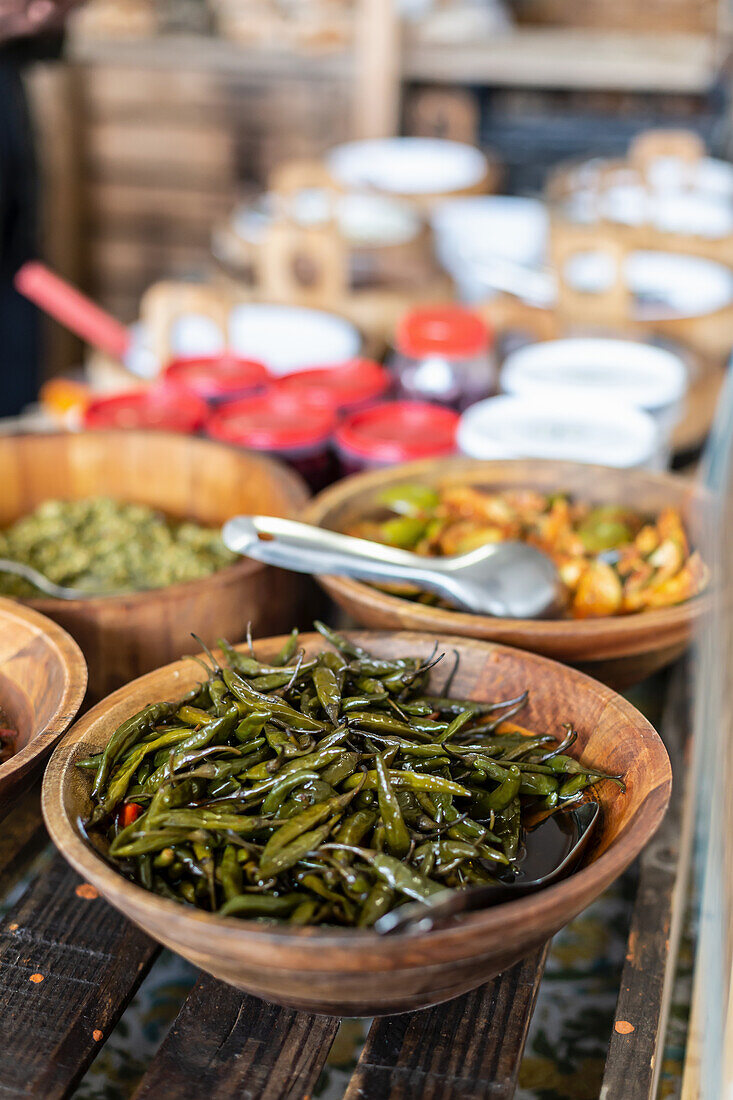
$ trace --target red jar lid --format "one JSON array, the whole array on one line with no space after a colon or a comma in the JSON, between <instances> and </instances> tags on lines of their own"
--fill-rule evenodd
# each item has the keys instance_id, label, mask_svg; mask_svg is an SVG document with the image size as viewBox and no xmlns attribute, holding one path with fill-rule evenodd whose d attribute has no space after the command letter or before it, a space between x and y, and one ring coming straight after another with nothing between
<instances>
[{"instance_id":1,"label":"red jar lid","mask_svg":"<svg viewBox=\"0 0 733 1100\"><path fill-rule=\"evenodd\" d=\"M259 362L228 355L221 356L181 358L172 361L166 369L164 375L165 380L210 401L245 395L249 392L263 388L270 381L270 375L265 366Z\"/></svg>"},{"instance_id":2,"label":"red jar lid","mask_svg":"<svg viewBox=\"0 0 733 1100\"><path fill-rule=\"evenodd\" d=\"M331 437L336 421L336 409L319 397L312 398L302 394L292 394L273 388L262 394L226 404L210 414L206 424L207 434L221 441L261 450L286 452L326 444Z\"/></svg>"},{"instance_id":3,"label":"red jar lid","mask_svg":"<svg viewBox=\"0 0 733 1100\"><path fill-rule=\"evenodd\" d=\"M451 305L443 307L431 307L412 310L403 317L398 327L396 338L396 345L399 351L412 358L421 358L428 355L440 354L450 358L468 358L486 351L490 342L490 331L479 316L467 309Z\"/></svg>"},{"instance_id":4,"label":"red jar lid","mask_svg":"<svg viewBox=\"0 0 733 1100\"><path fill-rule=\"evenodd\" d=\"M343 413L386 395L390 387L392 379L388 371L373 360L357 358L334 366L310 369L289 374L279 379L276 386L279 390L293 394L310 394L322 398Z\"/></svg>"},{"instance_id":5,"label":"red jar lid","mask_svg":"<svg viewBox=\"0 0 733 1100\"><path fill-rule=\"evenodd\" d=\"M402 401L381 404L349 417L341 423L336 432L335 439L338 446L360 457L380 463L394 463L454 452L459 415L450 409L427 403Z\"/></svg>"},{"instance_id":6,"label":"red jar lid","mask_svg":"<svg viewBox=\"0 0 733 1100\"><path fill-rule=\"evenodd\" d=\"M153 429L186 432L195 432L202 426L208 413L208 407L202 399L194 394L168 386L160 385L144 389L128 391L94 400L87 407L84 418L84 427L92 429L110 428Z\"/></svg>"}]
</instances>

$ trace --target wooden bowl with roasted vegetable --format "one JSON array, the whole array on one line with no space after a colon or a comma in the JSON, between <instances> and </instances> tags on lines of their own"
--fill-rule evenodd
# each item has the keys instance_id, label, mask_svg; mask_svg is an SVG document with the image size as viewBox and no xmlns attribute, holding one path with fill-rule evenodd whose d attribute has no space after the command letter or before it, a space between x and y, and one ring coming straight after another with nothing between
<instances>
[{"instance_id":1,"label":"wooden bowl with roasted vegetable","mask_svg":"<svg viewBox=\"0 0 733 1100\"><path fill-rule=\"evenodd\" d=\"M704 489L692 482L671 474L552 461L485 461L456 457L392 467L349 477L313 498L303 518L317 526L379 540L427 554L461 554L487 541L524 537L551 555L567 585L567 602L560 617L537 620L502 619L459 611L409 590L380 588L348 578L327 576L317 578L335 602L364 626L379 629L414 629L498 641L567 662L616 687L632 685L677 659L689 644L694 629L710 605L708 568L697 546L710 504Z\"/></svg>"},{"instance_id":2,"label":"wooden bowl with roasted vegetable","mask_svg":"<svg viewBox=\"0 0 733 1100\"><path fill-rule=\"evenodd\" d=\"M271 633L286 629L296 617L303 588L300 579L228 553L219 540L220 526L234 514L260 511L275 516L297 516L308 498L308 491L297 473L267 457L203 439L172 433L120 430L0 437L0 557L23 560L63 586L110 593L71 601L35 595L27 583L0 573L0 594L18 598L63 626L81 646L89 667L89 697L97 700L131 679L191 651L193 630L211 645L222 634L239 641L249 620L256 632Z\"/></svg>"},{"instance_id":3,"label":"wooden bowl with roasted vegetable","mask_svg":"<svg viewBox=\"0 0 733 1100\"><path fill-rule=\"evenodd\" d=\"M53 840L70 863L112 904L153 937L214 975L260 997L312 1012L339 1015L390 1013L428 1007L478 986L548 939L603 891L637 855L661 822L670 795L671 773L666 751L652 727L627 701L582 673L533 654L490 643L415 633L332 633L318 624L320 632L297 640L272 639L214 654L207 679L193 660L179 661L136 680L97 705L75 726L49 762L43 789L43 813ZM457 896L461 889L523 874L542 830L555 825L568 807L590 797L600 804L600 816L578 869L536 893L463 915L430 930L380 934L379 919L410 900Z\"/></svg>"},{"instance_id":4,"label":"wooden bowl with roasted vegetable","mask_svg":"<svg viewBox=\"0 0 733 1100\"><path fill-rule=\"evenodd\" d=\"M74 719L84 698L87 681L87 670L81 651L72 638L55 623L36 612L13 601L0 598L0 817L36 771Z\"/></svg>"}]
</instances>

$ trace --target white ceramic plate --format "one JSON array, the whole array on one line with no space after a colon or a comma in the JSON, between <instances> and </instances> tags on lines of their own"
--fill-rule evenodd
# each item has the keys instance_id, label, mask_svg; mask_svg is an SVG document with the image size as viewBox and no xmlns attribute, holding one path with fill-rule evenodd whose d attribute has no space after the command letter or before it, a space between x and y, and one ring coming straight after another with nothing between
<instances>
[{"instance_id":1,"label":"white ceramic plate","mask_svg":"<svg viewBox=\"0 0 733 1100\"><path fill-rule=\"evenodd\" d=\"M712 313L729 305L733 300L733 272L722 264L692 256L654 251L635 251L628 256L626 267L626 279L637 301L636 315L640 320L651 321L678 318L690 318ZM568 262L565 274L570 284L576 289L590 293L599 293L610 285L614 275L612 258L603 252L589 251L576 254Z\"/></svg>"},{"instance_id":2,"label":"white ceramic plate","mask_svg":"<svg viewBox=\"0 0 733 1100\"><path fill-rule=\"evenodd\" d=\"M648 171L649 182L657 191L690 189L733 200L733 165L725 161L706 156L691 166L675 157L659 157L650 164Z\"/></svg>"},{"instance_id":3,"label":"white ceramic plate","mask_svg":"<svg viewBox=\"0 0 733 1100\"><path fill-rule=\"evenodd\" d=\"M478 185L487 175L487 162L483 154L473 146L445 140L414 137L399 137L348 143L334 148L326 156L326 166L333 178L343 186L354 189L367 187L390 194L413 195L425 195L449 193Z\"/></svg>"},{"instance_id":4,"label":"white ceramic plate","mask_svg":"<svg viewBox=\"0 0 733 1100\"><path fill-rule=\"evenodd\" d=\"M629 406L597 403L576 395L572 401L544 396L540 399L504 395L485 400L470 407L461 417L457 435L458 448L461 453L477 459L554 459L629 468L655 465L658 461L660 440L657 425L649 414Z\"/></svg>"},{"instance_id":5,"label":"white ceramic plate","mask_svg":"<svg viewBox=\"0 0 733 1100\"><path fill-rule=\"evenodd\" d=\"M230 347L237 355L263 362L271 372L277 375L318 366L328 366L356 357L360 351L361 339L358 330L344 318L322 311L287 305L258 303L239 305L233 309L230 320Z\"/></svg>"},{"instance_id":6,"label":"white ceramic plate","mask_svg":"<svg viewBox=\"0 0 733 1100\"><path fill-rule=\"evenodd\" d=\"M387 196L354 192L340 197L336 200L336 215L342 235L354 247L381 247L404 243L415 238L420 231L421 225L418 215L407 205ZM235 233L250 244L260 244L273 217L274 201L272 194L267 193L253 203L240 205L233 214L231 224ZM305 189L295 198L294 215L300 225L316 225L325 223L331 214L331 199L323 189Z\"/></svg>"}]
</instances>

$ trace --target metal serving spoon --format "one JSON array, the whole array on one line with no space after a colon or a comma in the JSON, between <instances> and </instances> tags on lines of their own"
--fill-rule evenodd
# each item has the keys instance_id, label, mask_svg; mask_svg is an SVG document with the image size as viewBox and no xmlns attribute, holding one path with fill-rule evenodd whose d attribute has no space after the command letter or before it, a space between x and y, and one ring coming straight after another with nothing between
<instances>
[{"instance_id":1,"label":"metal serving spoon","mask_svg":"<svg viewBox=\"0 0 733 1100\"><path fill-rule=\"evenodd\" d=\"M592 801L585 801L576 808L561 812L573 817L574 842L561 861L551 871L532 880L455 890L450 890L437 894L434 901L426 903L418 902L409 903L386 914L378 920L374 926L377 932L384 935L396 932L425 932L443 924L450 918L465 912L481 909L533 893L562 878L576 864L587 844L599 814L599 803Z\"/></svg>"},{"instance_id":2,"label":"metal serving spoon","mask_svg":"<svg viewBox=\"0 0 733 1100\"><path fill-rule=\"evenodd\" d=\"M443 558L429 558L366 540L340 534L302 523L268 516L238 516L227 522L222 531L224 543L232 551L275 566L312 574L349 576L376 582L406 582L441 595L463 610L505 618L530 619L546 615L559 603L560 587L556 568L550 558L532 546L516 541L485 545L463 555Z\"/></svg>"},{"instance_id":3,"label":"metal serving spoon","mask_svg":"<svg viewBox=\"0 0 733 1100\"><path fill-rule=\"evenodd\" d=\"M57 585L37 570L23 563L7 559L0 559L0 573L10 573L21 577L28 581L40 591L53 598L67 601L72 600L89 599L118 594L113 592L95 592Z\"/></svg>"}]
</instances>

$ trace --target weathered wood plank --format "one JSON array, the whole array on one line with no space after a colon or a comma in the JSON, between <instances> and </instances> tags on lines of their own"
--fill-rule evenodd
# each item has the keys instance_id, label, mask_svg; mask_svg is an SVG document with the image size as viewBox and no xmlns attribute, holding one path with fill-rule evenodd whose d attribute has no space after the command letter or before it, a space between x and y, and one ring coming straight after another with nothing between
<instances>
[{"instance_id":1,"label":"weathered wood plank","mask_svg":"<svg viewBox=\"0 0 733 1100\"><path fill-rule=\"evenodd\" d=\"M478 990L427 1011L377 1019L371 1027L365 1047L343 1100L478 1100L510 1100L515 1091L519 1066L547 954L547 945Z\"/></svg>"},{"instance_id":2,"label":"weathered wood plank","mask_svg":"<svg viewBox=\"0 0 733 1100\"><path fill-rule=\"evenodd\" d=\"M672 670L662 724L662 730L672 764L675 788L664 823L640 857L638 888L629 935L628 947L601 1092L601 1100L612 1100L623 1095L626 1100L652 1100L656 1097L670 1000L673 986L680 936L685 914L694 829L694 785L686 781L690 771L686 758L691 728L688 665L683 661Z\"/></svg>"},{"instance_id":3,"label":"weathered wood plank","mask_svg":"<svg viewBox=\"0 0 733 1100\"><path fill-rule=\"evenodd\" d=\"M40 808L40 782L29 791L8 805L0 807L0 820L3 824L0 828L0 884L5 886L7 878L28 853L37 850L47 839Z\"/></svg>"},{"instance_id":4,"label":"weathered wood plank","mask_svg":"<svg viewBox=\"0 0 733 1100\"><path fill-rule=\"evenodd\" d=\"M135 1100L164 1100L169 1097L195 1096L212 1100L228 1100L236 1096L246 1096L248 1100L296 1100L310 1096L338 1029L338 1018L311 1015L268 1004L203 974L188 998L135 1095Z\"/></svg>"},{"instance_id":5,"label":"weathered wood plank","mask_svg":"<svg viewBox=\"0 0 733 1100\"><path fill-rule=\"evenodd\" d=\"M58 855L0 923L0 1095L6 1100L34 1097L40 1100L54 1100L67 1095L94 1057L134 993L159 948L152 941L115 911L73 872Z\"/></svg>"}]
</instances>

